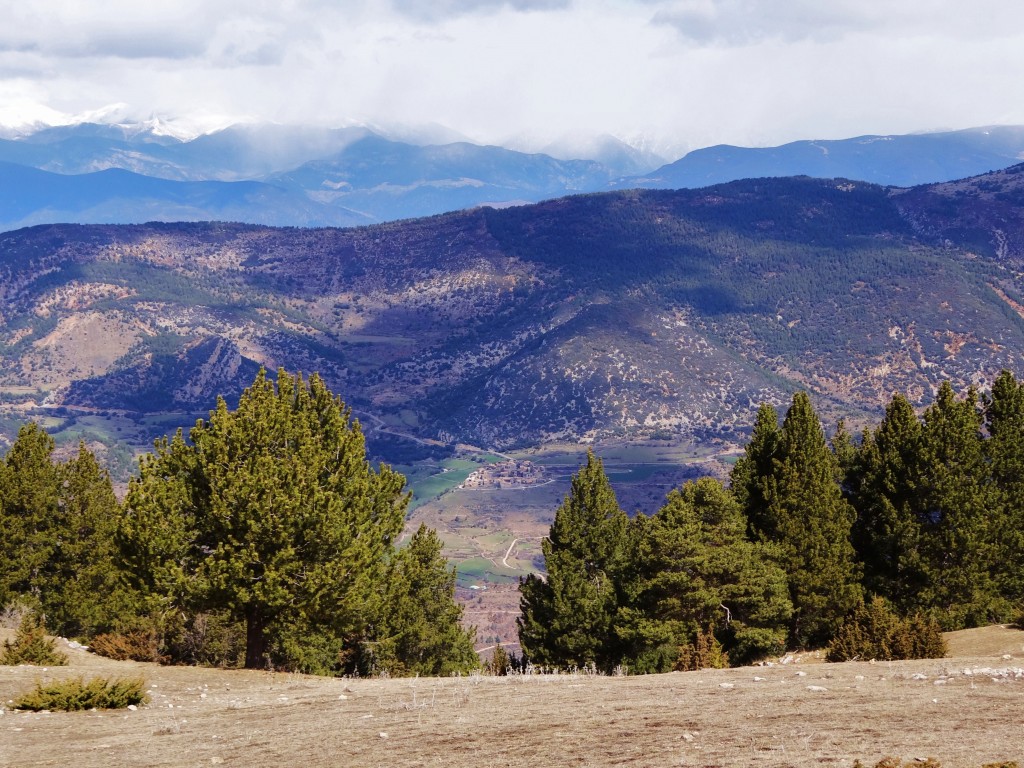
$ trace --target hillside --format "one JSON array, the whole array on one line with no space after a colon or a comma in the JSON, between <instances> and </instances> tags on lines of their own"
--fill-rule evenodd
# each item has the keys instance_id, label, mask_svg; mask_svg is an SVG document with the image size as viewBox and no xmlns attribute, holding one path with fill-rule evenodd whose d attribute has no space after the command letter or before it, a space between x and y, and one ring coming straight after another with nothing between
<instances>
[{"instance_id":1,"label":"hillside","mask_svg":"<svg viewBox=\"0 0 1024 768\"><path fill-rule=\"evenodd\" d=\"M700 187L746 178L806 175L821 178L845 177L884 185L909 186L946 181L973 176L1013 165L1024 159L1024 128L1017 126L992 126L957 131L885 136L873 135L834 140L805 140L774 147L742 147L722 145L695 150L676 161L649 173L625 181L624 185L650 188Z\"/></svg>"},{"instance_id":2,"label":"hillside","mask_svg":"<svg viewBox=\"0 0 1024 768\"><path fill-rule=\"evenodd\" d=\"M32 768L73 763L84 768L123 764L156 766L227 765L274 766L283 764L423 766L620 766L735 765L851 768L858 759L871 766L886 755L907 761L932 756L946 768L977 768L984 763L1020 759L1024 749L1019 723L1021 632L987 627L980 651L965 637L958 638L967 652L947 659L909 662L823 664L806 655L789 664L635 677L572 675L394 679L328 679L289 674L160 666L98 658L82 650L66 649L72 664L64 668L0 667L0 699L6 702L39 681L93 675L145 677L152 701L134 712L25 713L0 710L0 763Z\"/></svg>"},{"instance_id":3,"label":"hillside","mask_svg":"<svg viewBox=\"0 0 1024 768\"><path fill-rule=\"evenodd\" d=\"M40 413L99 426L117 419L122 438L146 444L154 432L206 412L219 392L234 398L260 365L319 371L362 417L420 439L504 449L570 441L652 440L735 447L762 400L781 404L797 388L807 388L828 419L876 412L896 389L923 405L944 378L959 386L988 383L1001 368L1019 369L1024 349L1024 289L1021 282L1023 166L962 182L903 190L843 181L783 179L738 182L698 191L637 191L573 197L505 210L485 209L357 229L280 229L232 224L36 227L0 235L1 390L8 431L18 419Z\"/></svg>"}]
</instances>

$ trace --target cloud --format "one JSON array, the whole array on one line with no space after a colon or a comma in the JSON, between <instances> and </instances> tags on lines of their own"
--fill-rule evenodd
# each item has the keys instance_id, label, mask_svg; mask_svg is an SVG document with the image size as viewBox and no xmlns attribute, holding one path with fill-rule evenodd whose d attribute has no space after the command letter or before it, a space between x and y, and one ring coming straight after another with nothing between
<instances>
[{"instance_id":1,"label":"cloud","mask_svg":"<svg viewBox=\"0 0 1024 768\"><path fill-rule=\"evenodd\" d=\"M420 21L434 22L445 19L476 13L491 13L502 10L511 10L519 12L546 11L564 9L570 7L570 0L434 0L430 3L419 0L393 0L393 7L401 14Z\"/></svg>"},{"instance_id":2,"label":"cloud","mask_svg":"<svg viewBox=\"0 0 1024 768\"><path fill-rule=\"evenodd\" d=\"M993 0L857 0L438 0L432 3L397 0L110 0L100 3L60 0L33 3L0 0L0 95L17 95L3 112L82 114L106 104L127 103L127 114L189 118L207 124L229 118L342 125L354 122L445 125L478 141L500 142L512 136L540 148L562 134L607 134L655 144L664 153L718 142L760 144L794 140L1024 120L1024 4Z\"/></svg>"},{"instance_id":3,"label":"cloud","mask_svg":"<svg viewBox=\"0 0 1024 768\"><path fill-rule=\"evenodd\" d=\"M788 42L811 41L833 41L853 35L871 34L893 39L926 36L936 36L965 39L1013 34L1024 21L1024 5L1000 0L972 0L969 6L958 0L903 0L896 4L887 0L787 0L783 2L762 2L758 0L655 0L647 4L653 9L652 22L673 27L683 38L695 43L740 46L772 40Z\"/></svg>"}]
</instances>

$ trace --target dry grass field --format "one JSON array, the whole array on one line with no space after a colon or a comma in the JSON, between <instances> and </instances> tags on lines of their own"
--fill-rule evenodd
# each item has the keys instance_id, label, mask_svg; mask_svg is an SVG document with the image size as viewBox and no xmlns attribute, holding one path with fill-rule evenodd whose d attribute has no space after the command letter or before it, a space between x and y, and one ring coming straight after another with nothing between
<instances>
[{"instance_id":1,"label":"dry grass field","mask_svg":"<svg viewBox=\"0 0 1024 768\"><path fill-rule=\"evenodd\" d=\"M932 756L948 768L1024 758L1024 679L1013 676L1024 664L1024 632L993 627L950 635L951 658L917 662L824 664L810 655L773 666L637 677L549 675L439 679L328 679L286 674L202 669L109 661L80 650L66 649L72 663L64 668L0 667L0 766L284 766L531 766L651 766L851 766L858 757L870 766L887 754L907 760ZM12 711L7 702L39 681L96 675L145 677L152 701L135 711L28 714Z\"/></svg>"}]
</instances>

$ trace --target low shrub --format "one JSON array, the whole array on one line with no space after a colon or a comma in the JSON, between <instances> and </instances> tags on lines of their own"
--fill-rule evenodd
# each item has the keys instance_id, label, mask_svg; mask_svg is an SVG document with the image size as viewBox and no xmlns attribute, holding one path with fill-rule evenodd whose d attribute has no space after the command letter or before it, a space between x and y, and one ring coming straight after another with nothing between
<instances>
[{"instance_id":1,"label":"low shrub","mask_svg":"<svg viewBox=\"0 0 1024 768\"><path fill-rule=\"evenodd\" d=\"M94 709L121 709L133 705L144 704L148 699L143 690L145 685L143 678L111 681L105 678L95 678L85 683L80 677L46 685L37 683L36 688L15 700L13 708L23 710L76 711Z\"/></svg>"},{"instance_id":2,"label":"low shrub","mask_svg":"<svg viewBox=\"0 0 1024 768\"><path fill-rule=\"evenodd\" d=\"M676 671L692 671L711 668L725 668L729 666L729 659L727 654L709 626L706 631L699 631L693 644L681 646L675 665Z\"/></svg>"},{"instance_id":3,"label":"low shrub","mask_svg":"<svg viewBox=\"0 0 1024 768\"><path fill-rule=\"evenodd\" d=\"M55 640L47 638L42 620L34 614L26 614L20 622L14 642L4 641L3 651L0 655L0 665L12 665L27 664L41 666L62 666L68 663L67 656L56 649Z\"/></svg>"},{"instance_id":4,"label":"low shrub","mask_svg":"<svg viewBox=\"0 0 1024 768\"><path fill-rule=\"evenodd\" d=\"M152 630L139 628L120 632L106 633L94 637L90 644L91 650L96 654L120 661L164 662L164 657L160 652L157 634Z\"/></svg>"},{"instance_id":5,"label":"low shrub","mask_svg":"<svg viewBox=\"0 0 1024 768\"><path fill-rule=\"evenodd\" d=\"M884 599L876 597L869 603L859 605L846 619L827 650L826 661L838 662L856 659L895 660L904 659L942 658L946 653L946 645L937 622L919 615L906 619L900 617L891 610Z\"/></svg>"},{"instance_id":6,"label":"low shrub","mask_svg":"<svg viewBox=\"0 0 1024 768\"><path fill-rule=\"evenodd\" d=\"M495 648L492 657L488 661L484 662L483 668L485 673L495 676L507 676L511 665L511 660L509 654L501 644L497 644Z\"/></svg>"}]
</instances>

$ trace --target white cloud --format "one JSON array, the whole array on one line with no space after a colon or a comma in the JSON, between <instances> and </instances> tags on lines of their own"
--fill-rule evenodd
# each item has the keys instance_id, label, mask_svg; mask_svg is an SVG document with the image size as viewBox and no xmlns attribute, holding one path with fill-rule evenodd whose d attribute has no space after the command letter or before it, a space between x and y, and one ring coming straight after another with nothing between
<instances>
[{"instance_id":1,"label":"white cloud","mask_svg":"<svg viewBox=\"0 0 1024 768\"><path fill-rule=\"evenodd\" d=\"M539 146L563 134L608 133L622 137L653 136L670 152L712 143L758 143L1024 121L1024 4L993 0L909 0L899 3L877 0L511 0L290 0L108 0L101 4L51 0L29 3L0 0L0 122L29 121L45 114L71 115L122 102L140 119L158 113L208 124L232 117L286 122L443 124L484 142L533 135Z\"/></svg>"}]
</instances>

